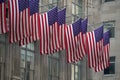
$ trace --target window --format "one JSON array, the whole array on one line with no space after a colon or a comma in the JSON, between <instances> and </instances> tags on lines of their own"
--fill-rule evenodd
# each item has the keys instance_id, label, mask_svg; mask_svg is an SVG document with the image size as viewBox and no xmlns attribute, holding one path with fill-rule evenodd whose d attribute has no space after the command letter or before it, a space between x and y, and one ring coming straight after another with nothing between
<instances>
[{"instance_id":1,"label":"window","mask_svg":"<svg viewBox=\"0 0 120 80\"><path fill-rule=\"evenodd\" d=\"M47 80L60 80L59 77L60 79L59 75L60 63L59 58L59 54L58 53L54 53L54 54L49 56L48 58L49 66L49 79Z\"/></svg>"},{"instance_id":2,"label":"window","mask_svg":"<svg viewBox=\"0 0 120 80\"><path fill-rule=\"evenodd\" d=\"M21 52L21 62L20 66L21 76L21 80L34 80L34 44L30 43L32 44L30 44L23 46L22 45Z\"/></svg>"},{"instance_id":3,"label":"window","mask_svg":"<svg viewBox=\"0 0 120 80\"><path fill-rule=\"evenodd\" d=\"M48 4L49 8L49 9L54 8L52 7L58 6L58 1L60 0L49 0L49 6Z\"/></svg>"},{"instance_id":4,"label":"window","mask_svg":"<svg viewBox=\"0 0 120 80\"><path fill-rule=\"evenodd\" d=\"M104 26L104 31L110 30L110 38L114 38L115 36L115 21L105 21L107 22L103 22Z\"/></svg>"},{"instance_id":5,"label":"window","mask_svg":"<svg viewBox=\"0 0 120 80\"><path fill-rule=\"evenodd\" d=\"M80 61L79 63L71 64L71 80L81 80L80 77L81 73L80 75Z\"/></svg>"},{"instance_id":6,"label":"window","mask_svg":"<svg viewBox=\"0 0 120 80\"><path fill-rule=\"evenodd\" d=\"M40 0L41 5L40 3L40 9L41 13L47 12L48 10L54 8L52 7L58 6L59 0Z\"/></svg>"},{"instance_id":7,"label":"window","mask_svg":"<svg viewBox=\"0 0 120 80\"><path fill-rule=\"evenodd\" d=\"M115 56L111 57L110 58L110 66L104 70L104 75L111 74L115 74Z\"/></svg>"},{"instance_id":8,"label":"window","mask_svg":"<svg viewBox=\"0 0 120 80\"><path fill-rule=\"evenodd\" d=\"M72 2L72 20L73 22L79 18L82 17L82 0L74 0L76 1Z\"/></svg>"},{"instance_id":9,"label":"window","mask_svg":"<svg viewBox=\"0 0 120 80\"><path fill-rule=\"evenodd\" d=\"M114 0L105 0L105 2L116 1Z\"/></svg>"}]
</instances>

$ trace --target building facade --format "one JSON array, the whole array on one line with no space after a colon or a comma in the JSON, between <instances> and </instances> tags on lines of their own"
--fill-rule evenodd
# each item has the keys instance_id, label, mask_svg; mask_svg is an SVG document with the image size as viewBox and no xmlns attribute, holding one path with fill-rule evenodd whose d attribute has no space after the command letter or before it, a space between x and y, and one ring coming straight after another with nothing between
<instances>
[{"instance_id":1,"label":"building facade","mask_svg":"<svg viewBox=\"0 0 120 80\"><path fill-rule=\"evenodd\" d=\"M88 13L89 22L89 26L88 26L90 31L95 29L99 27L100 25L104 25L104 33L106 30L110 30L110 38L111 36L110 41L110 67L109 67L106 69L102 71L97 73L90 69L88 70L89 76L88 75L89 79L87 80L120 80L120 69L119 71L120 65L120 53L119 55L120 49L119 50L120 42L119 44L120 37L119 39L120 33L120 14L119 16L120 12L120 0L89 0L87 10L86 12ZM93 74L89 74L92 72L93 72Z\"/></svg>"},{"instance_id":2,"label":"building facade","mask_svg":"<svg viewBox=\"0 0 120 80\"><path fill-rule=\"evenodd\" d=\"M34 42L20 47L17 43L10 44L8 34L9 36L9 31L8 33L0 35L0 80L86 80L87 78L86 62L86 58L77 63L67 63L66 61L66 57L65 50L58 52L54 53L56 54L46 55L40 55L39 50L39 41ZM55 6L58 6L59 9L66 7L67 10L66 15L66 23L69 24L81 17L84 17L84 6L83 8L84 1L80 0L40 0L39 10L41 14L47 11Z\"/></svg>"}]
</instances>

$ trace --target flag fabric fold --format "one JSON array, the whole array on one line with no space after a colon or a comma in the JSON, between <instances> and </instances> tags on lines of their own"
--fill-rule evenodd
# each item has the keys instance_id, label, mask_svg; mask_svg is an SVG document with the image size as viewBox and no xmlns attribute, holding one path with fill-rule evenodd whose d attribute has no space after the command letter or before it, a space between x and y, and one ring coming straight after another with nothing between
<instances>
[{"instance_id":1,"label":"flag fabric fold","mask_svg":"<svg viewBox=\"0 0 120 80\"><path fill-rule=\"evenodd\" d=\"M110 33L109 35L110 31L108 31L104 33L103 36L103 53L100 57L99 60L100 64L99 62L98 66L95 67L95 70L96 72L101 71L107 68L107 66L108 68L110 64L109 57L110 43L110 36L109 38Z\"/></svg>"},{"instance_id":2,"label":"flag fabric fold","mask_svg":"<svg viewBox=\"0 0 120 80\"><path fill-rule=\"evenodd\" d=\"M81 19L78 20L72 24L71 24L66 27L65 34L66 32L65 37L65 46L67 58L67 62L69 63L74 62L76 62L77 59L78 61L78 59L81 55L80 56L81 51L79 46L80 44L80 35L79 34L81 30L80 25L81 27Z\"/></svg>"},{"instance_id":3,"label":"flag fabric fold","mask_svg":"<svg viewBox=\"0 0 120 80\"><path fill-rule=\"evenodd\" d=\"M80 39L79 48L81 52L80 54L79 52L80 55L77 61L81 60L86 54L87 53L86 50L86 45L87 47L86 41L86 37L87 27L88 19L86 18L82 20L81 23L81 27L80 25L81 30L79 36L80 34Z\"/></svg>"},{"instance_id":4,"label":"flag fabric fold","mask_svg":"<svg viewBox=\"0 0 120 80\"><path fill-rule=\"evenodd\" d=\"M59 30L58 28L59 35L60 47L61 48L56 51L63 50L65 49L65 34L66 20L66 8L65 8L59 11L58 12L58 26Z\"/></svg>"},{"instance_id":5,"label":"flag fabric fold","mask_svg":"<svg viewBox=\"0 0 120 80\"><path fill-rule=\"evenodd\" d=\"M0 34L2 34L8 32L9 29L8 28L6 20L6 14L7 16L6 11L6 2L5 4L6 0L0 0Z\"/></svg>"},{"instance_id":6,"label":"flag fabric fold","mask_svg":"<svg viewBox=\"0 0 120 80\"><path fill-rule=\"evenodd\" d=\"M98 65L99 61L98 62L99 55L100 57L103 52L103 26L102 26L98 28L93 31L89 32L86 33L86 39L88 46L87 47L88 51L87 49L88 60L88 64L90 68L95 67Z\"/></svg>"},{"instance_id":7,"label":"flag fabric fold","mask_svg":"<svg viewBox=\"0 0 120 80\"><path fill-rule=\"evenodd\" d=\"M25 38L21 40L20 41L19 43L21 46L32 42L35 41L39 40L39 33L40 27L39 29L40 25L40 23L39 19L40 21L39 16L39 0L31 0L29 1L30 15L30 36L28 36Z\"/></svg>"},{"instance_id":8,"label":"flag fabric fold","mask_svg":"<svg viewBox=\"0 0 120 80\"><path fill-rule=\"evenodd\" d=\"M21 40L26 37L30 35L30 30L29 26L30 22L29 24L30 20L30 16L29 5L29 0L8 0L9 7L8 5L9 9L9 15L10 13L9 18L10 16L9 20L10 28L10 32L9 39L10 43L19 42L17 41Z\"/></svg>"},{"instance_id":9,"label":"flag fabric fold","mask_svg":"<svg viewBox=\"0 0 120 80\"><path fill-rule=\"evenodd\" d=\"M56 52L54 51L60 48L60 42L58 38L58 12L56 11L58 11L57 7L55 7L53 8L47 12L40 15L39 14L40 20L40 54L50 54L54 52Z\"/></svg>"}]
</instances>

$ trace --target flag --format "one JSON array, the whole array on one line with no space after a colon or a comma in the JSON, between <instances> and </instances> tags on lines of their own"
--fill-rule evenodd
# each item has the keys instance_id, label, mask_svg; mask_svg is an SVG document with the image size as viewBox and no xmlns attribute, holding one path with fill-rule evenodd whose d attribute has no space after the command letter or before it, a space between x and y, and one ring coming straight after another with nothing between
<instances>
[{"instance_id":1,"label":"flag","mask_svg":"<svg viewBox=\"0 0 120 80\"><path fill-rule=\"evenodd\" d=\"M78 45L81 52L81 53L78 54L80 55L77 61L81 60L86 54L86 45L87 47L86 41L86 37L87 27L88 19L86 18L81 21L81 25L80 26L81 30L79 36L80 34L80 41L79 45Z\"/></svg>"},{"instance_id":2,"label":"flag","mask_svg":"<svg viewBox=\"0 0 120 80\"><path fill-rule=\"evenodd\" d=\"M86 33L86 40L88 45L87 47L88 51L87 49L88 60L88 64L90 68L95 67L98 65L98 56L100 56L102 54L103 50L103 26L100 27L93 31L89 32Z\"/></svg>"},{"instance_id":3,"label":"flag","mask_svg":"<svg viewBox=\"0 0 120 80\"><path fill-rule=\"evenodd\" d=\"M103 54L101 55L99 59L99 62L98 66L95 67L95 71L97 72L105 69L108 67L109 67L110 63L109 58L110 44L110 35L109 37L110 33L109 35L110 31L108 31L104 33L103 38Z\"/></svg>"},{"instance_id":4,"label":"flag","mask_svg":"<svg viewBox=\"0 0 120 80\"><path fill-rule=\"evenodd\" d=\"M80 42L80 37L79 32L80 34L81 28L78 26L81 26L81 19L78 20L72 24L71 24L66 27L65 34L66 32L65 38L66 36L65 41L65 45L67 57L67 61L68 63L75 62L79 57L80 56L79 53L81 53L79 47L78 46Z\"/></svg>"},{"instance_id":5,"label":"flag","mask_svg":"<svg viewBox=\"0 0 120 80\"><path fill-rule=\"evenodd\" d=\"M6 33L8 30L7 24L6 21L6 14L7 16L6 11L6 5L5 1L7 0L0 0L0 34Z\"/></svg>"},{"instance_id":6,"label":"flag","mask_svg":"<svg viewBox=\"0 0 120 80\"><path fill-rule=\"evenodd\" d=\"M48 54L49 52L49 54L54 52L56 50L60 48L60 42L58 38L58 21L57 23L58 19L58 12L57 7L52 8L54 9L49 10L49 11L44 13L41 15L39 15L40 19L40 54Z\"/></svg>"},{"instance_id":7,"label":"flag","mask_svg":"<svg viewBox=\"0 0 120 80\"><path fill-rule=\"evenodd\" d=\"M10 32L9 39L10 43L16 42L23 39L24 38L30 35L30 30L29 26L30 22L29 24L30 20L30 16L29 7L29 0L8 0L9 8L9 12L10 16L9 14L10 18L9 20L10 24L9 22L10 26Z\"/></svg>"},{"instance_id":8,"label":"flag","mask_svg":"<svg viewBox=\"0 0 120 80\"><path fill-rule=\"evenodd\" d=\"M39 0L31 0L29 1L30 15L30 36L27 37L21 40L20 41L19 43L21 46L32 42L35 41L39 40L39 31L40 23L39 19L40 21L39 16Z\"/></svg>"},{"instance_id":9,"label":"flag","mask_svg":"<svg viewBox=\"0 0 120 80\"><path fill-rule=\"evenodd\" d=\"M65 32L66 22L66 8L63 9L59 11L58 12L58 26L59 30L58 28L59 32L58 30L59 34L59 38L60 44L60 49L57 50L57 51L66 49L65 48L65 40L64 42L65 38L64 40L65 36Z\"/></svg>"}]
</instances>

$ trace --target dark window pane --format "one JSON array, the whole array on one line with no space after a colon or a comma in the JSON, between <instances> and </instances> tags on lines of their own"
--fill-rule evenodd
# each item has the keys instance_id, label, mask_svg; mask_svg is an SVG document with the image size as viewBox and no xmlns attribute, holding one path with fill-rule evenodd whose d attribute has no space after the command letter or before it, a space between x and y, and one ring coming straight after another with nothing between
<instances>
[{"instance_id":1,"label":"dark window pane","mask_svg":"<svg viewBox=\"0 0 120 80\"><path fill-rule=\"evenodd\" d=\"M110 62L115 62L115 56L111 57L110 58Z\"/></svg>"},{"instance_id":2,"label":"dark window pane","mask_svg":"<svg viewBox=\"0 0 120 80\"><path fill-rule=\"evenodd\" d=\"M111 63L109 69L109 74L115 74L115 64L113 63Z\"/></svg>"},{"instance_id":3,"label":"dark window pane","mask_svg":"<svg viewBox=\"0 0 120 80\"><path fill-rule=\"evenodd\" d=\"M114 27L108 27L108 30L110 30L110 37L113 38L114 36L115 31Z\"/></svg>"},{"instance_id":4,"label":"dark window pane","mask_svg":"<svg viewBox=\"0 0 120 80\"><path fill-rule=\"evenodd\" d=\"M114 0L105 0L105 2L116 1Z\"/></svg>"},{"instance_id":5,"label":"dark window pane","mask_svg":"<svg viewBox=\"0 0 120 80\"><path fill-rule=\"evenodd\" d=\"M110 58L110 66L104 70L104 74L106 75L107 74L115 74L115 56L111 57Z\"/></svg>"},{"instance_id":6,"label":"dark window pane","mask_svg":"<svg viewBox=\"0 0 120 80\"><path fill-rule=\"evenodd\" d=\"M109 74L109 67L104 70L104 74Z\"/></svg>"}]
</instances>

